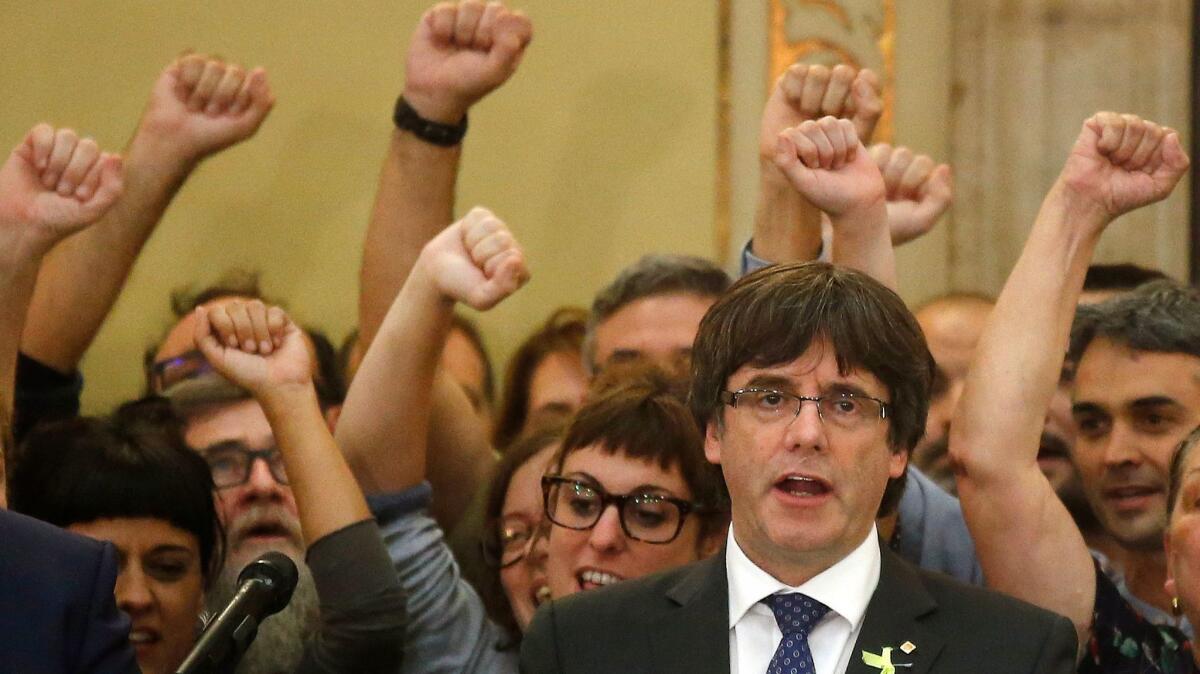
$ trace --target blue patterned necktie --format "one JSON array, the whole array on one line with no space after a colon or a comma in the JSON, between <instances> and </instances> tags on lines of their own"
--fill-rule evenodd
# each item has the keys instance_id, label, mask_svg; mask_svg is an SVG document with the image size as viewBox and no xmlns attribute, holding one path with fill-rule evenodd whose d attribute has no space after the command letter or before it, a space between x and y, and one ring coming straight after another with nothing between
<instances>
[{"instance_id":1,"label":"blue patterned necktie","mask_svg":"<svg viewBox=\"0 0 1200 674\"><path fill-rule=\"evenodd\" d=\"M815 674L815 667L807 636L830 609L819 601L800 593L775 594L762 600L772 611L783 636L765 674Z\"/></svg>"}]
</instances>

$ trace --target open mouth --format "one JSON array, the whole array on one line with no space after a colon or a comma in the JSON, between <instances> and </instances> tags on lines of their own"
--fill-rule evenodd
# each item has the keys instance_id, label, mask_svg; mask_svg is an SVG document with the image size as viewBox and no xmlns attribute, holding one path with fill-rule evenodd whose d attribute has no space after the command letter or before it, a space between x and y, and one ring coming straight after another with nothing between
<instances>
[{"instance_id":1,"label":"open mouth","mask_svg":"<svg viewBox=\"0 0 1200 674\"><path fill-rule=\"evenodd\" d=\"M546 585L542 584L536 588L533 594L533 603L535 607L539 607L544 603L548 602L552 598L550 588Z\"/></svg>"},{"instance_id":2,"label":"open mouth","mask_svg":"<svg viewBox=\"0 0 1200 674\"><path fill-rule=\"evenodd\" d=\"M146 648L161 641L161 636L157 630L146 628L135 628L130 630L129 639L130 643L136 648Z\"/></svg>"},{"instance_id":3,"label":"open mouth","mask_svg":"<svg viewBox=\"0 0 1200 674\"><path fill-rule=\"evenodd\" d=\"M581 590L587 590L605 586L621 581L623 578L611 573L593 569L587 569L580 571L577 575L577 581Z\"/></svg>"},{"instance_id":4,"label":"open mouth","mask_svg":"<svg viewBox=\"0 0 1200 674\"><path fill-rule=\"evenodd\" d=\"M279 522L260 522L244 530L241 537L245 539L256 538L290 538L291 532Z\"/></svg>"},{"instance_id":5,"label":"open mouth","mask_svg":"<svg viewBox=\"0 0 1200 674\"><path fill-rule=\"evenodd\" d=\"M833 490L827 481L814 477L794 474L786 476L775 484L775 489L791 496L801 498L813 498L825 496Z\"/></svg>"}]
</instances>

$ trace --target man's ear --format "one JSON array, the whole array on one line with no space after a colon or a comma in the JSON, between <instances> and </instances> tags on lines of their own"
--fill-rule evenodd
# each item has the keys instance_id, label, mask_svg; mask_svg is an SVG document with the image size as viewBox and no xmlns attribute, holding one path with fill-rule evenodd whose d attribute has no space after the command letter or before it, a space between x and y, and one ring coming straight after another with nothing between
<instances>
[{"instance_id":1,"label":"man's ear","mask_svg":"<svg viewBox=\"0 0 1200 674\"><path fill-rule=\"evenodd\" d=\"M904 474L909 460L910 451L901 450L891 452L889 464L889 476L894 479L899 477Z\"/></svg>"},{"instance_id":2,"label":"man's ear","mask_svg":"<svg viewBox=\"0 0 1200 674\"><path fill-rule=\"evenodd\" d=\"M723 435L723 429L718 417L715 413L708 421L705 428L705 437L704 448L706 459L711 463L719 465L721 462L721 443Z\"/></svg>"}]
</instances>

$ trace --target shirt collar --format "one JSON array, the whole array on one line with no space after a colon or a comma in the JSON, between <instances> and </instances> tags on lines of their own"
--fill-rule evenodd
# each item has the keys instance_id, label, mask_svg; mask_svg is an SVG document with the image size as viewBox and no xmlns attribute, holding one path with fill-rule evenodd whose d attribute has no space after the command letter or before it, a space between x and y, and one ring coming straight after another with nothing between
<instances>
[{"instance_id":1,"label":"shirt collar","mask_svg":"<svg viewBox=\"0 0 1200 674\"><path fill-rule=\"evenodd\" d=\"M730 628L734 627L746 613L763 599L777 593L800 592L823 603L851 624L852 629L857 629L861 624L868 604L878 584L881 558L877 532L874 525L862 543L844 558L798 587L791 587L778 580L752 562L738 546L731 524L728 536L726 557L727 575L729 590Z\"/></svg>"}]
</instances>

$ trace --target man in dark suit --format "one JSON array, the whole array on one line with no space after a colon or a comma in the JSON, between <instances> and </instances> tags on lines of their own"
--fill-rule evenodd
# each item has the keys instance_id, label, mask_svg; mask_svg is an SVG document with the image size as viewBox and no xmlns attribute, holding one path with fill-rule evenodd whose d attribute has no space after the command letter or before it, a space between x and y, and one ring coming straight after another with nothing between
<instances>
[{"instance_id":1,"label":"man in dark suit","mask_svg":"<svg viewBox=\"0 0 1200 674\"><path fill-rule=\"evenodd\" d=\"M918 570L881 546L874 520L887 484L903 478L908 454L923 432L933 371L932 359L914 317L894 292L864 273L813 263L768 268L739 280L705 315L693 348L691 405L705 432L705 455L721 466L732 502L732 523L724 554L674 571L572 596L542 608L523 639L523 672L707 672L811 674L850 672L956 673L1072 672L1075 664L1075 633L1067 619L988 591L963 586L945 577ZM894 263L887 237L881 177L846 121L828 118L785 131L779 163L794 185L828 215L844 241L866 241L856 260L871 275L894 283Z\"/></svg>"},{"instance_id":2,"label":"man in dark suit","mask_svg":"<svg viewBox=\"0 0 1200 674\"><path fill-rule=\"evenodd\" d=\"M109 673L122 674L138 671L133 650L128 639L130 626L128 617L117 609L114 597L117 564L115 551L111 545L70 533L49 524L6 510L0 511L0 671L27 674Z\"/></svg>"}]
</instances>

